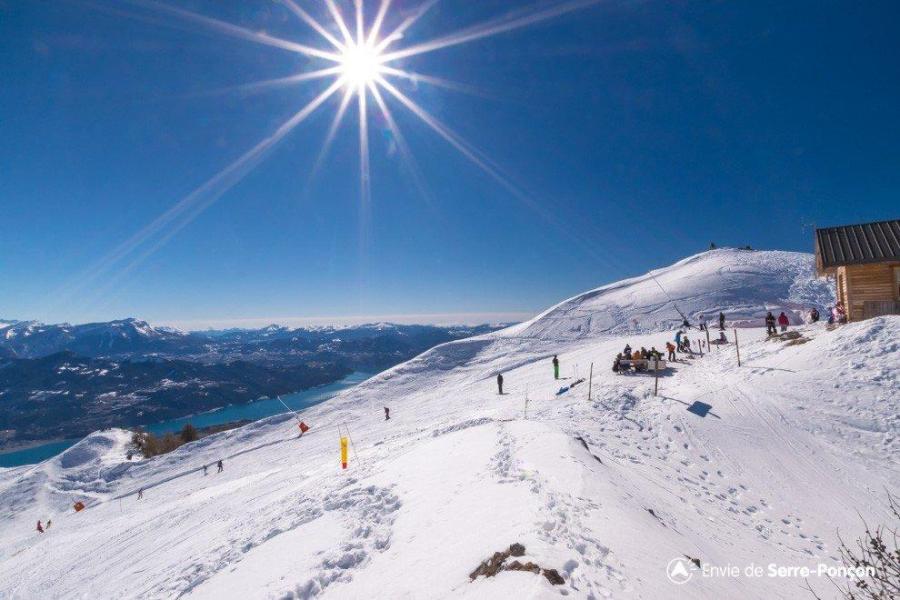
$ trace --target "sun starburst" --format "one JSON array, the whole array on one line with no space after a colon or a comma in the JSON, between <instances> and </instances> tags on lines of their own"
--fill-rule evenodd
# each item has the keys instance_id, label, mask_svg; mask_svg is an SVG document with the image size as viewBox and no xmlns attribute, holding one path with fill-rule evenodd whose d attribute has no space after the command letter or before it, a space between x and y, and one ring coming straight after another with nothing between
<instances>
[{"instance_id":1,"label":"sun starburst","mask_svg":"<svg viewBox=\"0 0 900 600\"><path fill-rule=\"evenodd\" d=\"M415 80L424 84L460 90L464 87L437 77L408 71L399 65L402 60L525 27L597 4L601 0L547 0L424 42L400 48L405 34L440 1L424 0L389 31L384 28L390 17L392 0L380 0L373 18L367 23L364 0L352 0L354 20L349 23L336 0L322 0L333 23L327 26L294 0L280 1L302 23L319 35L325 43L322 47L306 44L255 31L155 0L119 0L113 12L129 17L146 18L142 11L154 11L215 33L307 56L324 64L319 68L276 79L253 82L238 87L260 91L291 85L331 79L324 89L272 133L114 249L79 278L74 286L60 292L59 298L69 297L118 265L123 265L98 295L110 290L116 281L148 257L247 174L263 156L339 91L344 92L310 176L322 166L352 99L357 103L360 162L360 190L362 210L367 210L370 194L368 126L369 98L393 134L401 156L420 189L425 187L414 157L389 108L386 96L408 111L456 150L549 222L555 218L513 185L494 162L401 91L398 80ZM129 5L140 12L127 12L122 5Z\"/></svg>"}]
</instances>

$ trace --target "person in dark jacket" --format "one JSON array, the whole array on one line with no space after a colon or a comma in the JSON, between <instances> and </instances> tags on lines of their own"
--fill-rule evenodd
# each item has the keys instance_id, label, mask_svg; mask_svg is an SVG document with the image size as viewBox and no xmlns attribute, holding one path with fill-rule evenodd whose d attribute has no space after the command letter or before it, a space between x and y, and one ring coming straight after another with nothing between
<instances>
[{"instance_id":1,"label":"person in dark jacket","mask_svg":"<svg viewBox=\"0 0 900 600\"><path fill-rule=\"evenodd\" d=\"M223 462L220 458L217 463L217 473L221 473L224 469Z\"/></svg>"},{"instance_id":2,"label":"person in dark jacket","mask_svg":"<svg viewBox=\"0 0 900 600\"><path fill-rule=\"evenodd\" d=\"M557 380L559 379L559 361L557 355L554 355L552 361L554 372L554 379Z\"/></svg>"},{"instance_id":3,"label":"person in dark jacket","mask_svg":"<svg viewBox=\"0 0 900 600\"><path fill-rule=\"evenodd\" d=\"M720 312L719 319L719 326L720 330L724 330L725 328L725 316L723 312Z\"/></svg>"},{"instance_id":4,"label":"person in dark jacket","mask_svg":"<svg viewBox=\"0 0 900 600\"><path fill-rule=\"evenodd\" d=\"M384 407L385 419L385 420L389 420L390 418L390 411L388 407Z\"/></svg>"},{"instance_id":5,"label":"person in dark jacket","mask_svg":"<svg viewBox=\"0 0 900 600\"><path fill-rule=\"evenodd\" d=\"M767 335L777 335L777 332L775 324L776 320L772 312L768 312L765 318L765 322L767 331Z\"/></svg>"},{"instance_id":6,"label":"person in dark jacket","mask_svg":"<svg viewBox=\"0 0 900 600\"><path fill-rule=\"evenodd\" d=\"M38 520L36 530L40 533L44 533L44 529L42 525L40 520Z\"/></svg>"},{"instance_id":7,"label":"person in dark jacket","mask_svg":"<svg viewBox=\"0 0 900 600\"><path fill-rule=\"evenodd\" d=\"M789 324L789 319L785 313L781 312L778 318L778 322L781 328L781 332L786 332Z\"/></svg>"},{"instance_id":8,"label":"person in dark jacket","mask_svg":"<svg viewBox=\"0 0 900 600\"><path fill-rule=\"evenodd\" d=\"M502 373L497 375L497 379L498 391L499 395L503 395L503 377Z\"/></svg>"},{"instance_id":9,"label":"person in dark jacket","mask_svg":"<svg viewBox=\"0 0 900 600\"><path fill-rule=\"evenodd\" d=\"M820 314L817 308L813 307L810 312L810 318L811 322L815 323L816 321L817 323L820 318Z\"/></svg>"}]
</instances>

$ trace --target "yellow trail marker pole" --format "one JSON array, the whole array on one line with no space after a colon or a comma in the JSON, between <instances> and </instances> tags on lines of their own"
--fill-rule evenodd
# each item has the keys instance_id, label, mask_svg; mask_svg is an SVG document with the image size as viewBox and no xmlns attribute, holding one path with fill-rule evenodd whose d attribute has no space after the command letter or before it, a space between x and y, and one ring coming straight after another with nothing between
<instances>
[{"instance_id":1,"label":"yellow trail marker pole","mask_svg":"<svg viewBox=\"0 0 900 600\"><path fill-rule=\"evenodd\" d=\"M341 459L342 469L346 469L348 465L348 438L345 436L340 436L340 445Z\"/></svg>"}]
</instances>

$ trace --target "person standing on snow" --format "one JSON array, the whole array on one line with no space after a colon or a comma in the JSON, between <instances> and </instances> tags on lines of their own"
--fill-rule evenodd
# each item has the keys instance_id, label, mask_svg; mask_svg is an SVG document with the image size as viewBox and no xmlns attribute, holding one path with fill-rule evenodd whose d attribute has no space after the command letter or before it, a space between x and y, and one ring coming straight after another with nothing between
<instances>
[{"instance_id":1,"label":"person standing on snow","mask_svg":"<svg viewBox=\"0 0 900 600\"><path fill-rule=\"evenodd\" d=\"M208 467L207 465L203 465L202 470L203 470L203 474L205 477L208 473Z\"/></svg>"},{"instance_id":2,"label":"person standing on snow","mask_svg":"<svg viewBox=\"0 0 900 600\"><path fill-rule=\"evenodd\" d=\"M675 362L676 360L675 352L676 348L672 343L667 341L666 344L666 349L668 354L667 356L667 360Z\"/></svg>"},{"instance_id":3,"label":"person standing on snow","mask_svg":"<svg viewBox=\"0 0 900 600\"><path fill-rule=\"evenodd\" d=\"M706 328L706 321L705 317L702 313L698 319L699 326L698 324L698 326L700 330L705 330Z\"/></svg>"},{"instance_id":4,"label":"person standing on snow","mask_svg":"<svg viewBox=\"0 0 900 600\"><path fill-rule=\"evenodd\" d=\"M36 530L40 533L44 533L44 529L42 525L40 520L38 520Z\"/></svg>"},{"instance_id":5,"label":"person standing on snow","mask_svg":"<svg viewBox=\"0 0 900 600\"><path fill-rule=\"evenodd\" d=\"M499 395L503 395L503 377L502 373L497 375L497 379L498 391Z\"/></svg>"},{"instance_id":6,"label":"person standing on snow","mask_svg":"<svg viewBox=\"0 0 900 600\"><path fill-rule=\"evenodd\" d=\"M552 361L554 372L554 379L557 380L559 379L559 361L557 355L554 355Z\"/></svg>"},{"instance_id":7,"label":"person standing on snow","mask_svg":"<svg viewBox=\"0 0 900 600\"><path fill-rule=\"evenodd\" d=\"M786 332L789 324L789 319L783 311L778 318L778 322L781 328L781 332Z\"/></svg>"},{"instance_id":8,"label":"person standing on snow","mask_svg":"<svg viewBox=\"0 0 900 600\"><path fill-rule=\"evenodd\" d=\"M719 319L719 326L720 330L724 330L725 328L725 316L723 312L720 312Z\"/></svg>"},{"instance_id":9,"label":"person standing on snow","mask_svg":"<svg viewBox=\"0 0 900 600\"><path fill-rule=\"evenodd\" d=\"M767 331L767 335L777 335L777 332L775 324L776 319L775 318L771 311L766 314L765 321Z\"/></svg>"},{"instance_id":10,"label":"person standing on snow","mask_svg":"<svg viewBox=\"0 0 900 600\"><path fill-rule=\"evenodd\" d=\"M388 407L384 407L385 419L385 420L389 420L390 418L390 412Z\"/></svg>"},{"instance_id":11,"label":"person standing on snow","mask_svg":"<svg viewBox=\"0 0 900 600\"><path fill-rule=\"evenodd\" d=\"M810 312L810 319L812 323L817 323L820 318L820 314L817 308L813 307Z\"/></svg>"},{"instance_id":12,"label":"person standing on snow","mask_svg":"<svg viewBox=\"0 0 900 600\"><path fill-rule=\"evenodd\" d=\"M218 467L217 473L221 473L224 469L223 462L220 458L217 463L217 469Z\"/></svg>"},{"instance_id":13,"label":"person standing on snow","mask_svg":"<svg viewBox=\"0 0 900 600\"><path fill-rule=\"evenodd\" d=\"M143 498L143 488L139 488L137 496L137 499L140 500Z\"/></svg>"},{"instance_id":14,"label":"person standing on snow","mask_svg":"<svg viewBox=\"0 0 900 600\"><path fill-rule=\"evenodd\" d=\"M682 338L683 332L680 330L678 330L675 336L676 347L680 352L682 348Z\"/></svg>"}]
</instances>

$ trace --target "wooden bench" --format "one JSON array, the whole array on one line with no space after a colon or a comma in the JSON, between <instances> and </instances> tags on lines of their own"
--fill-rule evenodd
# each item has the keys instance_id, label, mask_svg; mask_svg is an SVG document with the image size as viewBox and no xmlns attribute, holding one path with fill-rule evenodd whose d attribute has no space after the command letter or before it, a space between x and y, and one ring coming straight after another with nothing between
<instances>
[{"instance_id":1,"label":"wooden bench","mask_svg":"<svg viewBox=\"0 0 900 600\"><path fill-rule=\"evenodd\" d=\"M620 366L628 366L639 370L654 371L654 365L660 370L664 370L667 368L667 364L665 360L661 359L657 361L654 359L639 359L635 360L631 359L621 359L619 362Z\"/></svg>"}]
</instances>

